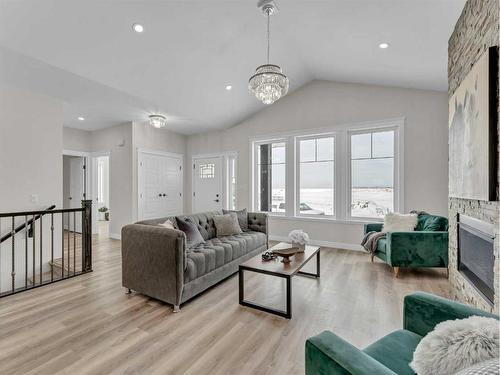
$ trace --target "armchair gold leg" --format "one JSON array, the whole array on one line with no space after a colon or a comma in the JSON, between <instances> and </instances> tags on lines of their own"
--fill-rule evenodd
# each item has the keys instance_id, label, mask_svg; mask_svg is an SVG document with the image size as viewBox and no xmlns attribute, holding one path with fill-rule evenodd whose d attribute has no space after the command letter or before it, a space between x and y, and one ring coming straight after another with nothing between
<instances>
[{"instance_id":1,"label":"armchair gold leg","mask_svg":"<svg viewBox=\"0 0 500 375\"><path fill-rule=\"evenodd\" d=\"M397 278L399 277L399 273L400 269L399 267L393 267L395 277Z\"/></svg>"}]
</instances>

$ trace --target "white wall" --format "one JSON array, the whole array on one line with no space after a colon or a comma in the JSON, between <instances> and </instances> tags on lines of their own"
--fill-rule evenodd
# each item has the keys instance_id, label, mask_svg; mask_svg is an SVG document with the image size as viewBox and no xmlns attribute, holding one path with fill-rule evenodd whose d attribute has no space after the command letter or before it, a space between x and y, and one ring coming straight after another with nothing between
<instances>
[{"instance_id":1,"label":"white wall","mask_svg":"<svg viewBox=\"0 0 500 375\"><path fill-rule=\"evenodd\" d=\"M63 130L63 144L65 150L85 152L89 152L92 148L92 133L89 131L64 127Z\"/></svg>"},{"instance_id":2,"label":"white wall","mask_svg":"<svg viewBox=\"0 0 500 375\"><path fill-rule=\"evenodd\" d=\"M63 103L54 99L21 89L0 86L0 212L31 210L37 210L54 204L62 209L62 145ZM10 284L10 240L1 247L0 252L2 267L0 271L0 291ZM24 248L24 241L21 235L17 235L15 244L17 249L16 254L16 280L24 279L24 251L18 251ZM44 237L44 249L50 249L50 239L49 225L45 224ZM0 224L0 233L4 233L12 226L4 218ZM55 242L55 255L60 254L59 240ZM48 259L50 252L43 252L44 265ZM55 232L56 238L60 238L60 227ZM32 202L31 195L36 195L37 201ZM38 268L38 259L35 264Z\"/></svg>"},{"instance_id":3,"label":"white wall","mask_svg":"<svg viewBox=\"0 0 500 375\"><path fill-rule=\"evenodd\" d=\"M91 152L110 152L109 165L109 185L110 235L114 238L120 238L121 232L121 228L125 225L133 222L132 207L132 202L133 198L132 191L132 123L127 123L104 129L91 132Z\"/></svg>"},{"instance_id":4,"label":"white wall","mask_svg":"<svg viewBox=\"0 0 500 375\"><path fill-rule=\"evenodd\" d=\"M314 81L292 93L236 126L225 130L190 136L187 143L188 156L199 154L234 151L238 152L237 190L238 208L249 207L250 190L251 192L249 166L250 160L249 139L252 137L297 130L327 127L345 124L405 117L405 191L404 202L406 210L419 209L442 215L447 215L448 159L447 132L447 94L442 92L320 81ZM291 220L287 218L272 218L270 222L271 234L277 236L286 236L291 229L301 228L308 232L313 239L332 243L359 244L362 234L362 224L352 223L312 222ZM187 209L191 209L191 176L188 172L186 188L188 202Z\"/></svg>"}]
</instances>

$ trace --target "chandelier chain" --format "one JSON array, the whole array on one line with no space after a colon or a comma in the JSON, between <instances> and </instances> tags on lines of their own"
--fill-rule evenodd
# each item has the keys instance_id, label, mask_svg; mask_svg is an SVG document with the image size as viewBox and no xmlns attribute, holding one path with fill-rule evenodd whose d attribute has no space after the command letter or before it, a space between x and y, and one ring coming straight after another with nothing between
<instances>
[{"instance_id":1,"label":"chandelier chain","mask_svg":"<svg viewBox=\"0 0 500 375\"><path fill-rule=\"evenodd\" d=\"M270 10L267 10L267 48L267 62L269 65L270 59Z\"/></svg>"}]
</instances>

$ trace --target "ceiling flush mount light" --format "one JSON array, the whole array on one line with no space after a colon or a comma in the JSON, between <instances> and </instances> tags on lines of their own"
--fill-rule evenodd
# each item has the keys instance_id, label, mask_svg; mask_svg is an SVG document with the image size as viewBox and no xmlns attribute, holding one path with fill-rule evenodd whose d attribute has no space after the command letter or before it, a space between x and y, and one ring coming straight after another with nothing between
<instances>
[{"instance_id":1,"label":"ceiling flush mount light","mask_svg":"<svg viewBox=\"0 0 500 375\"><path fill-rule=\"evenodd\" d=\"M144 27L140 24L136 23L132 25L133 30L138 33L142 33L144 31Z\"/></svg>"},{"instance_id":2,"label":"ceiling flush mount light","mask_svg":"<svg viewBox=\"0 0 500 375\"><path fill-rule=\"evenodd\" d=\"M270 59L270 16L277 13L277 9L273 1L267 1L261 8L262 11L267 18L267 63L256 68L255 74L249 79L249 91L259 100L266 104L271 104L287 94L289 86L289 81L288 76L284 75L280 66L269 63Z\"/></svg>"},{"instance_id":3,"label":"ceiling flush mount light","mask_svg":"<svg viewBox=\"0 0 500 375\"><path fill-rule=\"evenodd\" d=\"M232 86L230 85L226 85L225 88L228 92L229 91L232 89Z\"/></svg>"},{"instance_id":4,"label":"ceiling flush mount light","mask_svg":"<svg viewBox=\"0 0 500 375\"><path fill-rule=\"evenodd\" d=\"M164 128L166 125L166 117L162 115L156 114L149 116L149 121L150 125L156 128Z\"/></svg>"},{"instance_id":5,"label":"ceiling flush mount light","mask_svg":"<svg viewBox=\"0 0 500 375\"><path fill-rule=\"evenodd\" d=\"M379 46L380 49L387 49L389 47L389 43L383 42L384 43L380 43Z\"/></svg>"},{"instance_id":6,"label":"ceiling flush mount light","mask_svg":"<svg viewBox=\"0 0 500 375\"><path fill-rule=\"evenodd\" d=\"M77 118L79 121L83 121L86 119L84 117L80 116Z\"/></svg>"}]
</instances>

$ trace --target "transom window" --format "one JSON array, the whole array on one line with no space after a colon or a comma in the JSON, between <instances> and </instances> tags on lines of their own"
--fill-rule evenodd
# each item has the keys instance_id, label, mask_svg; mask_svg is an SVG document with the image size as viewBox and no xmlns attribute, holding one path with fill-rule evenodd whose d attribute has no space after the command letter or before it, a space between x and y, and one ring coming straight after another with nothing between
<instances>
[{"instance_id":1,"label":"transom window","mask_svg":"<svg viewBox=\"0 0 500 375\"><path fill-rule=\"evenodd\" d=\"M253 188L251 197L253 209L291 217L298 216L319 219L354 220L366 220L381 219L386 213L403 209L402 204L402 193L398 188L402 186L403 166L400 160L403 120L393 120L386 123L378 123L370 128L367 124L348 126L342 126L320 134L292 134L273 141L254 141L252 149L253 170L252 179Z\"/></svg>"}]
</instances>

